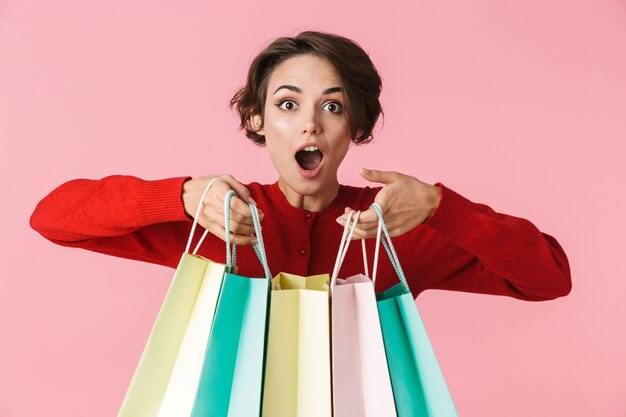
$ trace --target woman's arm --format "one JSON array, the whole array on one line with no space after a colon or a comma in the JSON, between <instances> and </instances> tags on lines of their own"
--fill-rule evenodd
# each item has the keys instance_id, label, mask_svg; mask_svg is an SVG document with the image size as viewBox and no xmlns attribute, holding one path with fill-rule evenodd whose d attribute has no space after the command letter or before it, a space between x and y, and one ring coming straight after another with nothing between
<instances>
[{"instance_id":1,"label":"woman's arm","mask_svg":"<svg viewBox=\"0 0 626 417\"><path fill-rule=\"evenodd\" d=\"M56 188L38 204L30 219L31 227L51 241L60 245L81 248L116 256L169 266L175 268L185 247L201 196L211 179L219 177L220 181L215 182L206 195L198 223L220 239L225 240L223 196L232 188L240 197L231 199L231 240L234 245L249 245L255 238L248 235L254 232L249 206L243 201L251 198L248 188L229 175L209 175L196 178L182 177L148 181L132 176L113 175L99 180L78 179L67 182ZM202 245L217 244L218 240L208 237ZM195 243L202 231L196 229ZM261 222L264 215L260 212Z\"/></svg>"},{"instance_id":2,"label":"woman's arm","mask_svg":"<svg viewBox=\"0 0 626 417\"><path fill-rule=\"evenodd\" d=\"M548 300L567 295L571 290L571 272L566 254L555 238L538 230L534 224L525 219L496 212L486 205L472 202L440 183L436 183L441 189L441 200L436 210L423 224L437 232L444 240L455 245L442 252L443 257L436 261L442 265L436 270L431 271L432 281L427 283L428 288L455 289L464 274L467 283L473 285L473 291L488 294L503 294L530 301ZM454 272L462 276L453 277Z\"/></svg>"},{"instance_id":3,"label":"woman's arm","mask_svg":"<svg viewBox=\"0 0 626 417\"><path fill-rule=\"evenodd\" d=\"M413 177L393 172L369 171L364 177L386 184L376 195L375 200L383 208L384 218L392 236L398 236L396 247L403 255L399 259L406 264L407 277L413 281L409 283L415 295L426 289L441 289L489 294L506 295L525 300L548 300L567 295L571 289L571 276L569 264L564 251L555 238L538 230L536 226L526 219L496 212L486 205L472 202L440 183L434 186L424 183ZM376 236L377 214L371 209L363 213L356 234L359 239Z\"/></svg>"},{"instance_id":4,"label":"woman's arm","mask_svg":"<svg viewBox=\"0 0 626 417\"><path fill-rule=\"evenodd\" d=\"M191 177L173 178L149 181L132 176L112 175L99 180L79 179L69 181L59 186L39 202L30 219L31 227L49 240L59 245L82 248L111 255L174 267L176 266L184 249L191 225L191 219L185 212L181 197L183 183Z\"/></svg>"}]
</instances>

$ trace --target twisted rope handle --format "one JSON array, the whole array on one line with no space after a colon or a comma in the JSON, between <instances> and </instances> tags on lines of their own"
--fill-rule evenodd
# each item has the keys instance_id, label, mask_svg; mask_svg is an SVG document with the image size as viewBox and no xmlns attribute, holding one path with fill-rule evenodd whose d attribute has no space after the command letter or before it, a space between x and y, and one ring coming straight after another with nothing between
<instances>
[{"instance_id":1,"label":"twisted rope handle","mask_svg":"<svg viewBox=\"0 0 626 417\"><path fill-rule=\"evenodd\" d=\"M231 218L230 207L230 203L232 199L237 193L233 190L229 190L226 194L224 200L225 231L226 253L226 266L232 270L236 265L236 245L232 244L232 256L231 253L231 237L230 222Z\"/></svg>"},{"instance_id":2,"label":"twisted rope handle","mask_svg":"<svg viewBox=\"0 0 626 417\"><path fill-rule=\"evenodd\" d=\"M250 203L249 205L254 225L257 242L252 245L255 252L263 268L266 279L268 283L271 282L272 276L268 266L263 238L259 218L258 210L255 204ZM231 245L230 226L230 203L232 199L236 194L234 190L231 190L226 194L224 202L226 245L226 263L228 267L233 268L236 266L236 245L232 244L232 257L230 249Z\"/></svg>"},{"instance_id":3,"label":"twisted rope handle","mask_svg":"<svg viewBox=\"0 0 626 417\"><path fill-rule=\"evenodd\" d=\"M267 261L264 243L262 234L258 212L256 205L252 203L249 204L250 207L256 234L257 242L252 245L263 268L266 278L268 285L270 285L272 277Z\"/></svg>"},{"instance_id":4,"label":"twisted rope handle","mask_svg":"<svg viewBox=\"0 0 626 417\"><path fill-rule=\"evenodd\" d=\"M375 248L374 264L373 281L375 281L376 271L377 273L378 257L381 239L381 229L384 234L385 238L382 242L388 255L392 265L398 276L405 291L410 292L410 290L406 278L402 269L390 236L384 221L381 207L376 202L369 206L375 210L379 218L379 223L377 233L376 250Z\"/></svg>"}]
</instances>

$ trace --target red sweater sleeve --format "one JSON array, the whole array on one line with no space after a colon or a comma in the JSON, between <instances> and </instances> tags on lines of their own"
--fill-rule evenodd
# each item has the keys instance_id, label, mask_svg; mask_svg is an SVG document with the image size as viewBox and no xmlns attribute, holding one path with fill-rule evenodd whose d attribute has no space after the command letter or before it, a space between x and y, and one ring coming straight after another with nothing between
<instances>
[{"instance_id":1,"label":"red sweater sleeve","mask_svg":"<svg viewBox=\"0 0 626 417\"><path fill-rule=\"evenodd\" d=\"M81 179L71 180L59 186L39 202L30 219L31 227L49 240L63 246L78 247L111 255L174 267L176 266L184 249L191 225L191 221L184 211L184 206L181 199L182 184L191 177L172 178L149 181L132 176L114 175L97 180ZM171 248L180 248L177 252Z\"/></svg>"},{"instance_id":2,"label":"red sweater sleeve","mask_svg":"<svg viewBox=\"0 0 626 417\"><path fill-rule=\"evenodd\" d=\"M428 272L428 282L424 282L422 288L450 289L488 294L499 294L532 301L547 300L567 295L571 290L571 272L566 254L555 238L538 230L534 224L525 219L496 212L486 205L472 202L438 182L442 190L442 198L438 207L424 224L437 232L441 240L431 250L432 263L439 266Z\"/></svg>"}]
</instances>

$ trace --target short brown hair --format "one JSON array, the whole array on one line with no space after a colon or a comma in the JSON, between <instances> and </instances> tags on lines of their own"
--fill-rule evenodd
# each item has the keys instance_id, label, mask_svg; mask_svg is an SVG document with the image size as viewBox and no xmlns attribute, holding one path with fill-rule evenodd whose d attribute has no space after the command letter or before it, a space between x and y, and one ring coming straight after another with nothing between
<instances>
[{"instance_id":1,"label":"short brown hair","mask_svg":"<svg viewBox=\"0 0 626 417\"><path fill-rule=\"evenodd\" d=\"M294 37L282 37L275 40L255 57L249 68L246 85L234 94L229 105L238 112L241 120L240 128L245 130L246 136L259 145L265 145L265 136L257 134L250 122L253 115L258 114L263 119L269 77L275 68L286 59L299 55L309 54L328 60L335 69L343 84L347 102L346 115L349 124L352 140L357 144L367 143L373 138L372 131L379 117L383 113L379 99L382 87L381 77L367 54L356 42L344 37L323 32L305 31ZM358 130L363 130L359 136L355 137Z\"/></svg>"}]
</instances>

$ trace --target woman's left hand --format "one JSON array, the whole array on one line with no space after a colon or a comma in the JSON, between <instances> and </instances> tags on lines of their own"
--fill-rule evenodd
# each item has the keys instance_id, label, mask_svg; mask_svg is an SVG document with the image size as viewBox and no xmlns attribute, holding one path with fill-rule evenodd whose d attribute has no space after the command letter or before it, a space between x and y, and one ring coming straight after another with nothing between
<instances>
[{"instance_id":1,"label":"woman's left hand","mask_svg":"<svg viewBox=\"0 0 626 417\"><path fill-rule=\"evenodd\" d=\"M387 228L392 237L404 234L429 218L438 206L441 198L441 191L439 187L425 183L414 177L391 171L366 170L362 168L359 172L367 181L385 184L375 197L375 202L380 205ZM358 224L355 229L353 239L363 239L377 236L378 216L375 210L371 208L361 213ZM347 218L347 213L354 209L346 208L346 213L336 220L343 226Z\"/></svg>"}]
</instances>

